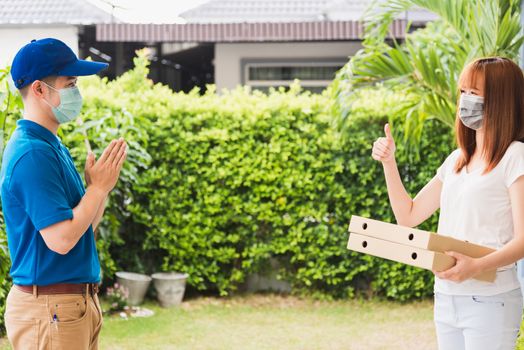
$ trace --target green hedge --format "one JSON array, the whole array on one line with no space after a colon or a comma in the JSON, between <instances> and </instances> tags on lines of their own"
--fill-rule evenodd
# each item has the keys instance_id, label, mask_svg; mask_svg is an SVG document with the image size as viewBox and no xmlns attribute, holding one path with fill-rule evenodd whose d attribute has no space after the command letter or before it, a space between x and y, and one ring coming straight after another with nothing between
<instances>
[{"instance_id":1,"label":"green hedge","mask_svg":"<svg viewBox=\"0 0 524 350\"><path fill-rule=\"evenodd\" d=\"M268 96L242 88L217 94L211 87L202 97L195 91L189 94L178 94L147 80L147 61L136 59L137 68L116 81L107 84L96 79L89 80L84 90L90 102L116 111L124 110L142 121L140 126L147 136L139 142L153 158L145 171L138 171L137 181L131 183L133 198L125 208L129 214L119 228L120 244L111 244L108 250L118 267L149 273L159 269L184 271L190 274L189 284L195 289L225 294L236 289L249 274L266 269L271 256L280 262L279 276L293 284L294 291L342 297L361 292L402 300L431 295L432 273L346 251L347 224L352 213L394 222L388 202L381 166L370 157L372 142L383 133L383 125L397 105L406 99L402 95L381 89L367 91L352 105L351 120L342 139L334 129L330 95L312 95L294 86L288 91L273 91ZM422 157L417 157L398 140L398 159L405 184L413 195L432 177L443 159L454 148L449 129L434 121L428 121L424 136L418 148ZM421 228L436 229L436 215Z\"/></svg>"},{"instance_id":2,"label":"green hedge","mask_svg":"<svg viewBox=\"0 0 524 350\"><path fill-rule=\"evenodd\" d=\"M370 157L372 142L383 133L383 124L389 119L396 122L395 116L388 115L403 98L401 94L379 89L366 91L352 107L351 118L342 138L334 129L330 94L316 95L301 91L297 84L287 90L272 91L267 95L244 88L216 93L211 85L203 96L196 91L187 94L176 93L147 79L147 61L141 56L135 60L136 68L112 82L94 77L81 78L81 87L85 100L82 128L73 124L66 126L61 135L82 172L85 158L84 131L98 155L111 138L124 135L130 144L130 156L117 189L112 195L98 243L105 277L108 282L118 268L150 273L159 270L175 270L190 273L189 284L194 290L225 294L236 290L249 274L266 270L271 257L280 262L279 276L292 284L295 292L333 297L349 297L360 294L381 296L397 300L406 300L431 295L433 278L430 272L351 252L346 249L348 223L351 215L360 215L393 222L381 166ZM428 120L419 149L421 157L417 157L398 141L398 161L404 182L413 195L432 177L440 163L453 148L453 141L448 128ZM0 271L4 277L8 263L0 248ZM433 216L422 228L435 230L437 217ZM4 305L2 298L7 287L5 282L0 289L0 307Z\"/></svg>"},{"instance_id":3,"label":"green hedge","mask_svg":"<svg viewBox=\"0 0 524 350\"><path fill-rule=\"evenodd\" d=\"M156 119L150 134L149 152L155 156L151 168L140 177L137 187L142 195L131 209L135 221L142 224L133 230L132 236L143 234L146 249L155 249L155 257L163 256L163 268L189 272L191 285L200 290L218 290L222 295L234 289L248 274L265 269L270 257L277 258L282 268L279 274L299 292L326 294L339 297L352 296L357 288L400 300L431 294L432 287L431 273L348 252L345 247L347 242L347 225L352 213L392 221L381 166L370 158L371 143L382 134L388 108L378 111L363 107L355 110L346 143L341 141L331 126L327 97L293 92L273 92L270 96L252 94L240 89L219 96L209 93L196 99L186 95L167 95L173 106L169 114ZM451 149L452 139L441 136L448 131L435 125L426 129L439 141L421 145L421 152L434 154L425 157L425 161L408 160L403 146L399 144L399 164L404 164L403 175L409 189L415 193L431 177L444 156ZM371 105L386 104L373 99L366 101ZM427 228L435 228L433 220Z\"/></svg>"}]
</instances>

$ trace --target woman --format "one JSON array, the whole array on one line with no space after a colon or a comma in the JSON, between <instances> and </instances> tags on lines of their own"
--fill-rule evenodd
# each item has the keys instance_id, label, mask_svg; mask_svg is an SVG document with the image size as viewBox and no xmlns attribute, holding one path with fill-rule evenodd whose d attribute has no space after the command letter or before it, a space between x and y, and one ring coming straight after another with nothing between
<instances>
[{"instance_id":1,"label":"woman","mask_svg":"<svg viewBox=\"0 0 524 350\"><path fill-rule=\"evenodd\" d=\"M388 123L385 127L386 137L379 138L373 145L372 157L383 164L390 202L398 224L411 227L419 225L440 208L438 233L498 249L497 251L482 258L471 258L455 252L445 252L456 259L456 265L446 271L435 271L435 296L434 317L439 349L451 350L460 349L475 350L514 349L522 317L522 298L515 262L524 257L524 175L524 133L524 78L521 69L509 59L497 57L476 60L465 67L459 79L460 92L455 129L458 149L451 153L438 169L434 178L412 199L403 186L395 160L395 145ZM497 277L494 284L471 279L481 272L497 269Z\"/></svg>"}]
</instances>

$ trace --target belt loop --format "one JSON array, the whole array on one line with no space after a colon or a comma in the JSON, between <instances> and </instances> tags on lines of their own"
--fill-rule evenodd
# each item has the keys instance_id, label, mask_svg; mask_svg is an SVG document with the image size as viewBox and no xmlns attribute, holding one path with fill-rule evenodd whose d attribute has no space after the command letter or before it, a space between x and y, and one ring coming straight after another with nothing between
<instances>
[{"instance_id":1,"label":"belt loop","mask_svg":"<svg viewBox=\"0 0 524 350\"><path fill-rule=\"evenodd\" d=\"M36 298L38 298L38 289L37 285L33 285L33 296Z\"/></svg>"},{"instance_id":2,"label":"belt loop","mask_svg":"<svg viewBox=\"0 0 524 350\"><path fill-rule=\"evenodd\" d=\"M86 299L88 297L90 293L89 288L89 283L86 283Z\"/></svg>"}]
</instances>

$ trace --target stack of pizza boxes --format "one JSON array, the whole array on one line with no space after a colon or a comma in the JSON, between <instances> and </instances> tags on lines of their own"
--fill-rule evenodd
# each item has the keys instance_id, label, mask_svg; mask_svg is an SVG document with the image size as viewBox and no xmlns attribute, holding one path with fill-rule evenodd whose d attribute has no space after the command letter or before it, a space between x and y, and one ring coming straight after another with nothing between
<instances>
[{"instance_id":1,"label":"stack of pizza boxes","mask_svg":"<svg viewBox=\"0 0 524 350\"><path fill-rule=\"evenodd\" d=\"M349 227L350 234L347 248L351 250L395 261L430 270L443 271L455 265L455 259L443 252L454 251L473 258L478 258L491 253L494 249L434 233L356 216L352 216ZM488 282L494 282L496 275L496 270L484 272L476 276L475 279Z\"/></svg>"}]
</instances>

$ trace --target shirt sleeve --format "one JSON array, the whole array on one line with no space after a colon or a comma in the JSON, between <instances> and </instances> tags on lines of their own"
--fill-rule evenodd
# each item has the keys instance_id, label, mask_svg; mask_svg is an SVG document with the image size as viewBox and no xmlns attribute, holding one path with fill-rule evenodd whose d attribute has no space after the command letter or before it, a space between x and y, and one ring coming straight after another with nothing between
<instances>
[{"instance_id":1,"label":"shirt sleeve","mask_svg":"<svg viewBox=\"0 0 524 350\"><path fill-rule=\"evenodd\" d=\"M444 182L444 177L446 161L444 161L437 170L436 175L438 179L442 182Z\"/></svg>"},{"instance_id":2,"label":"shirt sleeve","mask_svg":"<svg viewBox=\"0 0 524 350\"><path fill-rule=\"evenodd\" d=\"M520 176L524 175L524 143L518 142L513 149L507 151L511 152L509 156L506 164L504 177L506 187L510 187Z\"/></svg>"},{"instance_id":3,"label":"shirt sleeve","mask_svg":"<svg viewBox=\"0 0 524 350\"><path fill-rule=\"evenodd\" d=\"M436 173L437 178L442 182L446 181L445 180L446 174L448 171L448 167L454 165L450 165L456 157L458 150L456 150L453 152L448 156L437 170Z\"/></svg>"},{"instance_id":4,"label":"shirt sleeve","mask_svg":"<svg viewBox=\"0 0 524 350\"><path fill-rule=\"evenodd\" d=\"M61 170L59 161L52 151L40 150L31 150L20 159L13 169L9 188L11 193L24 209L35 227L39 231L54 224L73 218L73 211L68 201L66 192L63 181L63 175Z\"/></svg>"}]
</instances>

